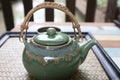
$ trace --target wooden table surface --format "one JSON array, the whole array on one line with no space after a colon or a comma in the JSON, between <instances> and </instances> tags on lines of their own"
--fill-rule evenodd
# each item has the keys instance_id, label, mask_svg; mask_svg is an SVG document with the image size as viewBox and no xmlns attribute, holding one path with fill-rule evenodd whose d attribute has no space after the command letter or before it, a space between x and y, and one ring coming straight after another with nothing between
<instances>
[{"instance_id":1,"label":"wooden table surface","mask_svg":"<svg viewBox=\"0 0 120 80\"><path fill-rule=\"evenodd\" d=\"M120 30L119 28L114 25L116 24L110 23L80 23L82 32L90 32L95 38L102 46L105 50L110 56L115 63L116 63L119 68L120 68ZM73 25L69 22L65 23L55 23L51 22L39 23L35 23L31 22L29 23L29 27L28 31L32 32L37 31L38 28L50 26L54 26L59 28L63 31L73 31L72 26ZM20 31L20 27L18 26L16 27L10 31L14 31L16 32Z\"/></svg>"}]
</instances>

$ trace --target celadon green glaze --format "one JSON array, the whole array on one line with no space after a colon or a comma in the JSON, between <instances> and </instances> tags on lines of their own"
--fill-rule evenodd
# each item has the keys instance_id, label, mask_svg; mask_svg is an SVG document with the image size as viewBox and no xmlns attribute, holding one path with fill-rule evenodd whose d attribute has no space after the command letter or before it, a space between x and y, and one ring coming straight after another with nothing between
<instances>
[{"instance_id":1,"label":"celadon green glaze","mask_svg":"<svg viewBox=\"0 0 120 80\"><path fill-rule=\"evenodd\" d=\"M36 43L41 45L52 46L64 44L68 42L69 40L69 36L65 34L60 32L55 32L57 31L53 28L48 28L47 32L44 32L39 35L39 34L35 36L33 37L35 38L33 38Z\"/></svg>"},{"instance_id":2,"label":"celadon green glaze","mask_svg":"<svg viewBox=\"0 0 120 80\"><path fill-rule=\"evenodd\" d=\"M88 53L88 52L92 46L96 44L96 41L94 40L90 40L84 43L78 43L78 41L71 38L69 38L64 44L58 45L61 46L62 47L57 47L59 46L57 45L53 46L44 46L46 45L38 46L42 44L38 43L40 44L37 43L37 45L32 42L33 38L28 42L24 41L25 47L23 54L23 63L26 69L29 73L31 75L37 79L40 80L65 80L71 77L76 71L77 70L79 65L83 63ZM58 48L50 48L52 47L56 47ZM56 33L51 34L53 35L53 34L55 35ZM41 35L40 33L38 36Z\"/></svg>"}]
</instances>

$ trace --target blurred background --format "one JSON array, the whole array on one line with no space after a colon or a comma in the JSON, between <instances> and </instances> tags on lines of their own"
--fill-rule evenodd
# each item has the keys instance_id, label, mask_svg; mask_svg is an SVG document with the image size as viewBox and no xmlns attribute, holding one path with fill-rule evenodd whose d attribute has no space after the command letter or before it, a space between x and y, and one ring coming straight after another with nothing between
<instances>
[{"instance_id":1,"label":"blurred background","mask_svg":"<svg viewBox=\"0 0 120 80\"><path fill-rule=\"evenodd\" d=\"M23 5L21 0L12 0L12 5L14 17L15 22L15 26L20 25L24 18L23 9ZM96 11L95 15L95 19L94 22L105 22L105 17L107 9L108 1L109 0L97 0ZM76 10L75 15L77 19L81 22L85 22L86 7L87 1L88 0L76 0ZM35 22L45 22L44 15L45 15L44 12L46 10L42 9L39 11L35 12L35 14L34 18ZM4 21L2 9L1 10L2 6L0 2L0 35L4 33L6 30ZM64 22L65 18L65 14L62 12L58 10L55 10L55 16L54 18L55 22ZM33 7L40 3L44 2L44 0L33 0ZM55 2L58 2L64 5L65 5L65 0L55 0ZM117 6L120 7L120 0L117 1ZM9 15L9 12L8 13Z\"/></svg>"}]
</instances>

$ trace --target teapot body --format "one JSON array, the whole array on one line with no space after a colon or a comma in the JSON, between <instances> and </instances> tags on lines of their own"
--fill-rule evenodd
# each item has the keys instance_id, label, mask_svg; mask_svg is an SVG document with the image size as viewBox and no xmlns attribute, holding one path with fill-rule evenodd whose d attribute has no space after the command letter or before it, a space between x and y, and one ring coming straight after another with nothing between
<instances>
[{"instance_id":1,"label":"teapot body","mask_svg":"<svg viewBox=\"0 0 120 80\"><path fill-rule=\"evenodd\" d=\"M26 46L23 53L23 63L26 69L29 73L31 75L40 80L63 80L68 78L75 72L76 72L77 69L79 65L80 59L80 53L79 55L80 51L79 46L75 41L72 41L69 45L55 50L47 50L44 48L40 48L37 46L32 45L31 43L27 43L25 44Z\"/></svg>"}]
</instances>

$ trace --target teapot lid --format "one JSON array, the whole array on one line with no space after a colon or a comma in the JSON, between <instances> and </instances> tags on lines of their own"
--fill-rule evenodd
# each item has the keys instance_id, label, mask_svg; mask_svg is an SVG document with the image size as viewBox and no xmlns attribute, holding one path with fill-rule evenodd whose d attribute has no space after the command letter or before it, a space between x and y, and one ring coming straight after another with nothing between
<instances>
[{"instance_id":1,"label":"teapot lid","mask_svg":"<svg viewBox=\"0 0 120 80\"><path fill-rule=\"evenodd\" d=\"M38 44L40 45L51 46L55 46L62 45L68 42L70 37L68 35L61 32L56 32L56 29L54 28L49 28L48 27L47 32L40 33L40 34L33 37L33 41Z\"/></svg>"}]
</instances>

